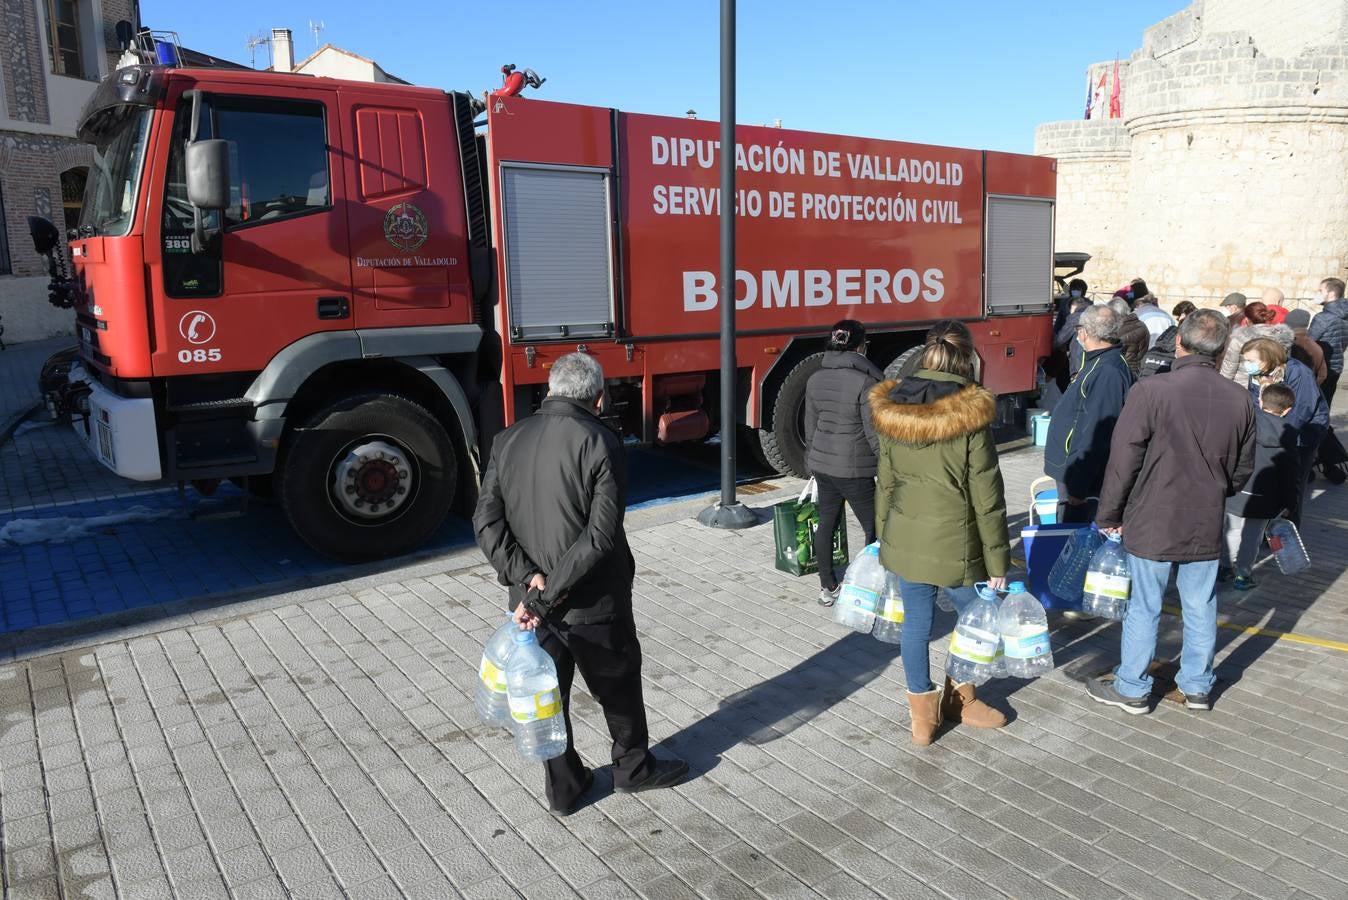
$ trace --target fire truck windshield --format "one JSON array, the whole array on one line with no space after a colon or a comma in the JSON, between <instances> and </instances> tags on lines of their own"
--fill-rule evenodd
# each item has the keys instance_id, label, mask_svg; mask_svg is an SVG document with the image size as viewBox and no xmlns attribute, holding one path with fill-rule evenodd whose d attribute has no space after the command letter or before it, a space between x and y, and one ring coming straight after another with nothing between
<instances>
[{"instance_id":1,"label":"fire truck windshield","mask_svg":"<svg viewBox=\"0 0 1348 900\"><path fill-rule=\"evenodd\" d=\"M118 122L99 134L94 143L94 159L89 172L79 230L84 233L115 236L126 234L130 227L133 216L152 113L150 109L135 109Z\"/></svg>"}]
</instances>

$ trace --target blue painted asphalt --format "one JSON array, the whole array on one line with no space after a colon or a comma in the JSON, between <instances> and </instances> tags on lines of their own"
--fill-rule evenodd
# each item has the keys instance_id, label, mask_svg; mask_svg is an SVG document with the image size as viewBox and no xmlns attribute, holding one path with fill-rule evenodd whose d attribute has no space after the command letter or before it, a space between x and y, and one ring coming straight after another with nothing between
<instances>
[{"instance_id":1,"label":"blue painted asphalt","mask_svg":"<svg viewBox=\"0 0 1348 900\"><path fill-rule=\"evenodd\" d=\"M75 503L24 512L11 518L32 520L85 519L143 509L150 520L105 525L69 540L16 545L0 541L0 634L121 612L126 610L235 591L261 595L271 586L302 577L319 581L340 581L346 567L315 554L292 533L278 505L254 502L239 516L242 493L226 484L210 499L189 490L182 494L172 490L126 499ZM691 453L629 449L630 476L629 509L649 506L715 491L719 483L712 450L701 447ZM452 517L425 549L446 552L472 543L470 524ZM232 511L234 516L213 518Z\"/></svg>"}]
</instances>

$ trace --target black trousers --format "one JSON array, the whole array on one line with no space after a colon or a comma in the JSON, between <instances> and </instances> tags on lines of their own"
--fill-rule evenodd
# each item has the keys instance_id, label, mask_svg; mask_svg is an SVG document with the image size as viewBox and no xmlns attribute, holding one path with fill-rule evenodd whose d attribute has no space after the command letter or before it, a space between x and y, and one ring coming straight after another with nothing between
<instances>
[{"instance_id":1,"label":"black trousers","mask_svg":"<svg viewBox=\"0 0 1348 900\"><path fill-rule=\"evenodd\" d=\"M819 576L822 589L833 590L838 586L832 564L832 537L841 515L843 501L846 501L861 524L867 545L875 542L875 481L871 478L838 478L820 474L815 476L818 487L818 501L820 517L819 527L814 538L815 556L819 563Z\"/></svg>"},{"instance_id":2,"label":"black trousers","mask_svg":"<svg viewBox=\"0 0 1348 900\"><path fill-rule=\"evenodd\" d=\"M540 646L552 657L557 669L568 738L566 754L545 762L547 799L553 808L570 808L583 793L587 770L574 748L571 715L571 689L577 667L589 689L602 708L613 741L612 758L615 787L637 784L649 776L652 763L640 673L641 651L631 613L612 622L574 625L548 622L536 629Z\"/></svg>"}]
</instances>

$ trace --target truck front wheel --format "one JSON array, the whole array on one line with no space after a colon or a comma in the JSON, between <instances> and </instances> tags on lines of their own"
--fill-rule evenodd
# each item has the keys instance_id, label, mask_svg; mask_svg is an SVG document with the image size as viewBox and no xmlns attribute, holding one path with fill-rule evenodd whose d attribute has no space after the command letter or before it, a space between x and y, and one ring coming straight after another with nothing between
<instances>
[{"instance_id":1,"label":"truck front wheel","mask_svg":"<svg viewBox=\"0 0 1348 900\"><path fill-rule=\"evenodd\" d=\"M804 430L806 386L810 377L822 367L823 354L817 353L802 359L787 375L780 386L773 404L772 428L758 430L759 442L764 458L779 473L803 478L810 477L805 462L808 447Z\"/></svg>"},{"instance_id":2,"label":"truck front wheel","mask_svg":"<svg viewBox=\"0 0 1348 900\"><path fill-rule=\"evenodd\" d=\"M409 552L426 542L445 519L454 497L458 466L453 445L444 427L422 406L402 396L371 393L344 398L315 413L293 433L278 472L276 491L292 527L305 542L323 555L346 561L378 559Z\"/></svg>"}]
</instances>

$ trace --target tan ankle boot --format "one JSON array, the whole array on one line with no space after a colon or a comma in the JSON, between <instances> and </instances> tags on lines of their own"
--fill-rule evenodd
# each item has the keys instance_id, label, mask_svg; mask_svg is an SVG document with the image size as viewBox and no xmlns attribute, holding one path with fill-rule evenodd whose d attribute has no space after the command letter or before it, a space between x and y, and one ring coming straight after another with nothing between
<instances>
[{"instance_id":1,"label":"tan ankle boot","mask_svg":"<svg viewBox=\"0 0 1348 900\"><path fill-rule=\"evenodd\" d=\"M927 692L919 693L908 692L913 743L917 746L927 746L931 744L942 723L942 688L937 688Z\"/></svg>"},{"instance_id":2,"label":"tan ankle boot","mask_svg":"<svg viewBox=\"0 0 1348 900\"><path fill-rule=\"evenodd\" d=\"M969 682L956 684L947 676L942 704L942 713L944 718L976 728L1001 728L1008 722L1004 714L976 698L975 687Z\"/></svg>"}]
</instances>

